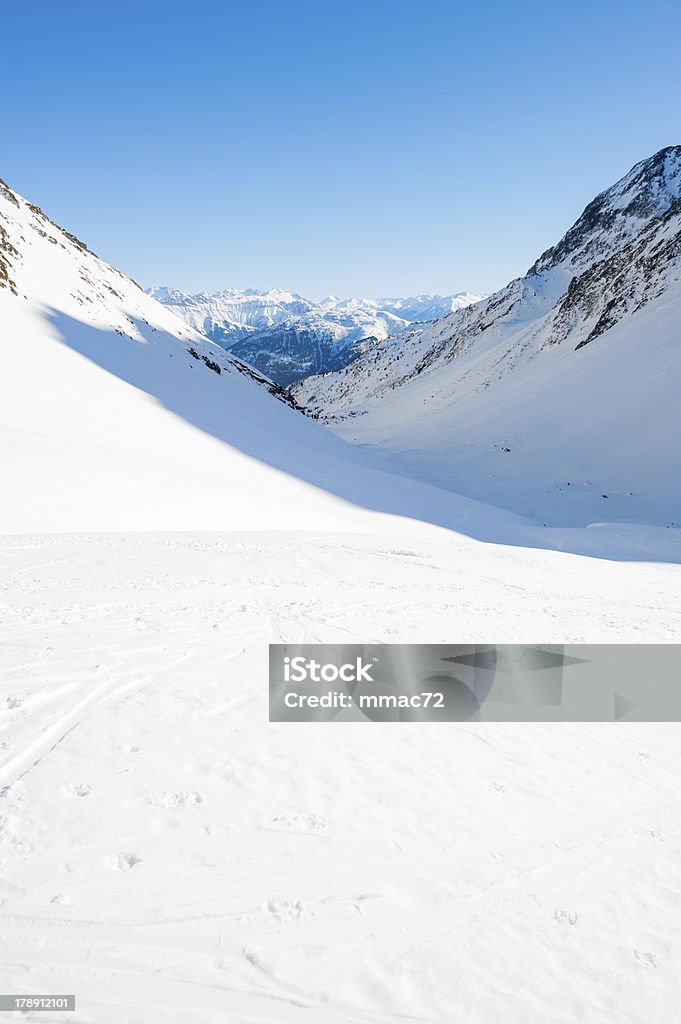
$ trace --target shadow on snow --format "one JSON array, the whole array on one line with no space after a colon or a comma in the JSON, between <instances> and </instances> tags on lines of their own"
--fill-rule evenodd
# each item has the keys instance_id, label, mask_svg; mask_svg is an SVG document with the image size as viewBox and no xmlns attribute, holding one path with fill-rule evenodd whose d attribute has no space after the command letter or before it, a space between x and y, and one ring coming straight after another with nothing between
<instances>
[{"instance_id":1,"label":"shadow on snow","mask_svg":"<svg viewBox=\"0 0 681 1024\"><path fill-rule=\"evenodd\" d=\"M168 335L149 326L145 321L131 318L143 342L119 335L115 330L99 328L52 309L48 316L64 343L110 373L154 397L164 407L197 428L253 458L362 508L426 522L485 542L561 551L623 561L652 561L681 562L681 544L678 531L655 526L612 524L588 528L544 527L516 514L401 475L380 452L356 447L283 404L236 371L218 374L190 355L181 349L182 341L174 339L166 350ZM227 352L212 356L225 368L230 364ZM189 374L181 368L184 358L195 370Z\"/></svg>"}]
</instances>

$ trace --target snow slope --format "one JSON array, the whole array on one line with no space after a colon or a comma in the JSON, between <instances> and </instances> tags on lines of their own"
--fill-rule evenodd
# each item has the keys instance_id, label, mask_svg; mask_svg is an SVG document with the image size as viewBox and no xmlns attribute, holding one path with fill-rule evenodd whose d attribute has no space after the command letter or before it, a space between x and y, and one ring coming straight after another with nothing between
<instances>
[{"instance_id":1,"label":"snow slope","mask_svg":"<svg viewBox=\"0 0 681 1024\"><path fill-rule=\"evenodd\" d=\"M345 437L392 452L397 466L430 482L550 524L581 526L604 520L677 526L681 521L681 475L672 471L678 463L681 407L675 397L681 384L681 147L671 147L638 164L620 182L597 197L561 241L539 259L527 274L477 305L368 348L361 358L340 373L306 380L294 389L295 398Z\"/></svg>"},{"instance_id":2,"label":"snow slope","mask_svg":"<svg viewBox=\"0 0 681 1024\"><path fill-rule=\"evenodd\" d=\"M160 286L149 290L150 294L173 309L180 317L284 387L311 374L330 371L346 366L363 351L368 340L382 339L403 330L413 322L430 320L477 301L482 297L463 292L448 297L425 295L404 299L383 298L371 300L327 298L317 304L298 295L276 290L267 292L228 290L213 294L202 293L190 295Z\"/></svg>"},{"instance_id":3,"label":"snow slope","mask_svg":"<svg viewBox=\"0 0 681 1024\"><path fill-rule=\"evenodd\" d=\"M316 528L351 524L355 510L281 472L299 468L304 475L313 450L322 478L340 476L334 458L357 459L352 450L290 408L283 393L187 325L117 271L109 267L5 185L0 196L1 255L8 279L0 291L0 314L4 371L0 385L0 436L3 468L12 483L0 500L0 531L123 529L240 528ZM358 485L382 503L380 476L374 484L360 467Z\"/></svg>"},{"instance_id":4,"label":"snow slope","mask_svg":"<svg viewBox=\"0 0 681 1024\"><path fill-rule=\"evenodd\" d=\"M1 258L6 278L0 290L0 461L5 482L0 517L0 962L5 992L77 993L76 1013L50 1015L53 1024L371 1024L561 1020L561 1024L637 1024L673 1020L678 1008L679 924L678 727L645 725L430 725L329 728L267 723L267 642L480 642L679 641L679 566L650 560L679 557L669 530L552 530L388 472L383 458L350 446L255 383L237 363L15 196L0 194ZM585 557L546 548L567 547L631 560Z\"/></svg>"}]
</instances>

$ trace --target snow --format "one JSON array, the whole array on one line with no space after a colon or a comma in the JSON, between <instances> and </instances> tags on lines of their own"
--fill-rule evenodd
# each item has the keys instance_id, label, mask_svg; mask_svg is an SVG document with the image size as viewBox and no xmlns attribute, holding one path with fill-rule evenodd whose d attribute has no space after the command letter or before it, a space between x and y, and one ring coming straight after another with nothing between
<instances>
[{"instance_id":1,"label":"snow","mask_svg":"<svg viewBox=\"0 0 681 1024\"><path fill-rule=\"evenodd\" d=\"M641 1024L676 1019L679 969L677 783L681 761L678 725L479 725L346 726L330 735L324 726L267 723L267 642L678 642L679 565L671 564L673 531L627 526L543 529L531 521L399 474L384 453L352 446L253 383L237 362L26 207L0 196L0 220L18 254L7 259L17 294L0 287L0 446L5 488L0 509L0 920L3 987L8 992L76 992L77 1011L49 1018L83 1024L298 1022L364 1024L503 1020ZM221 366L219 376L188 348Z\"/></svg>"},{"instance_id":2,"label":"snow","mask_svg":"<svg viewBox=\"0 0 681 1024\"><path fill-rule=\"evenodd\" d=\"M77 992L76 1022L350 1022L534 1020L645 1023L673 1019L678 1002L678 852L681 834L674 812L680 763L678 727L641 725L428 726L345 726L330 737L324 726L267 723L266 643L373 639L427 642L535 639L679 639L669 570L499 549L491 562L485 546L407 532L388 540L365 534L295 532L18 536L1 542L4 632L2 671L7 693L0 784L11 787L1 802L3 982L7 991Z\"/></svg>"}]
</instances>

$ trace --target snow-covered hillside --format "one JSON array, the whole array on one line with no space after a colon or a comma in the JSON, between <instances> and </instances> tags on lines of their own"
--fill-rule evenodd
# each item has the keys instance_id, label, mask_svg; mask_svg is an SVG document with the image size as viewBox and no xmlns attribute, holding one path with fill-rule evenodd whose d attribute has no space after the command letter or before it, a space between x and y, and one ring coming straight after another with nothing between
<instances>
[{"instance_id":1,"label":"snow-covered hillside","mask_svg":"<svg viewBox=\"0 0 681 1024\"><path fill-rule=\"evenodd\" d=\"M345 506L280 471L310 462L310 450L320 443L319 466L333 472L334 455L349 449L295 411L281 389L201 335L119 272L103 263L81 243L3 183L0 189L0 331L3 367L0 383L0 440L4 478L11 481L0 499L0 532L43 530L213 528L339 525Z\"/></svg>"},{"instance_id":2,"label":"snow-covered hillside","mask_svg":"<svg viewBox=\"0 0 681 1024\"><path fill-rule=\"evenodd\" d=\"M341 372L309 379L293 388L298 401L343 436L390 452L396 466L420 478L551 524L584 525L605 520L679 525L681 521L681 475L675 472L681 431L681 406L676 398L681 384L681 147L670 147L636 165L621 181L598 196L558 244L542 255L526 275L476 305L368 347L362 356Z\"/></svg>"},{"instance_id":3,"label":"snow-covered hillside","mask_svg":"<svg viewBox=\"0 0 681 1024\"><path fill-rule=\"evenodd\" d=\"M163 287L149 289L149 294L170 307L189 324L284 387L309 375L343 368L362 353L369 341L382 340L403 330L415 322L432 320L477 301L482 297L464 292L449 296L423 295L405 299L339 299L331 295L317 304L298 295L278 290L263 292L231 289L213 294L203 293L192 295Z\"/></svg>"}]
</instances>

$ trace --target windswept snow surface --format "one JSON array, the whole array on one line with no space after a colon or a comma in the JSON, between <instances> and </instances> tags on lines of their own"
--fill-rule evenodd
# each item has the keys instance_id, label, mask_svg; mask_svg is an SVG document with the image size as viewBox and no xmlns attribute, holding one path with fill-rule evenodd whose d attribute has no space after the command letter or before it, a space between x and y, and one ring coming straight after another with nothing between
<instances>
[{"instance_id":1,"label":"windswept snow surface","mask_svg":"<svg viewBox=\"0 0 681 1024\"><path fill-rule=\"evenodd\" d=\"M676 1020L679 998L679 776L681 760L678 725L344 725L267 724L267 642L364 641L679 640L671 570L496 548L407 530L401 535L289 532L27 536L2 540L2 748L0 752L1 964L5 991L77 993L78 1012L57 1019L93 1022L393 1024L397 1021L489 1023L634 1024Z\"/></svg>"},{"instance_id":2,"label":"windswept snow surface","mask_svg":"<svg viewBox=\"0 0 681 1024\"><path fill-rule=\"evenodd\" d=\"M544 530L518 517L392 474L378 456L347 445L251 379L241 366L10 193L0 194L0 253L9 283L0 288L2 495L0 518L0 958L4 992L77 993L77 1012L48 1018L66 1024L394 1024L402 1022L634 1024L674 1020L679 1008L679 728L674 725L268 725L267 642L679 642L679 565L654 560L676 558L672 531L636 529ZM552 546L609 556L590 559Z\"/></svg>"}]
</instances>

